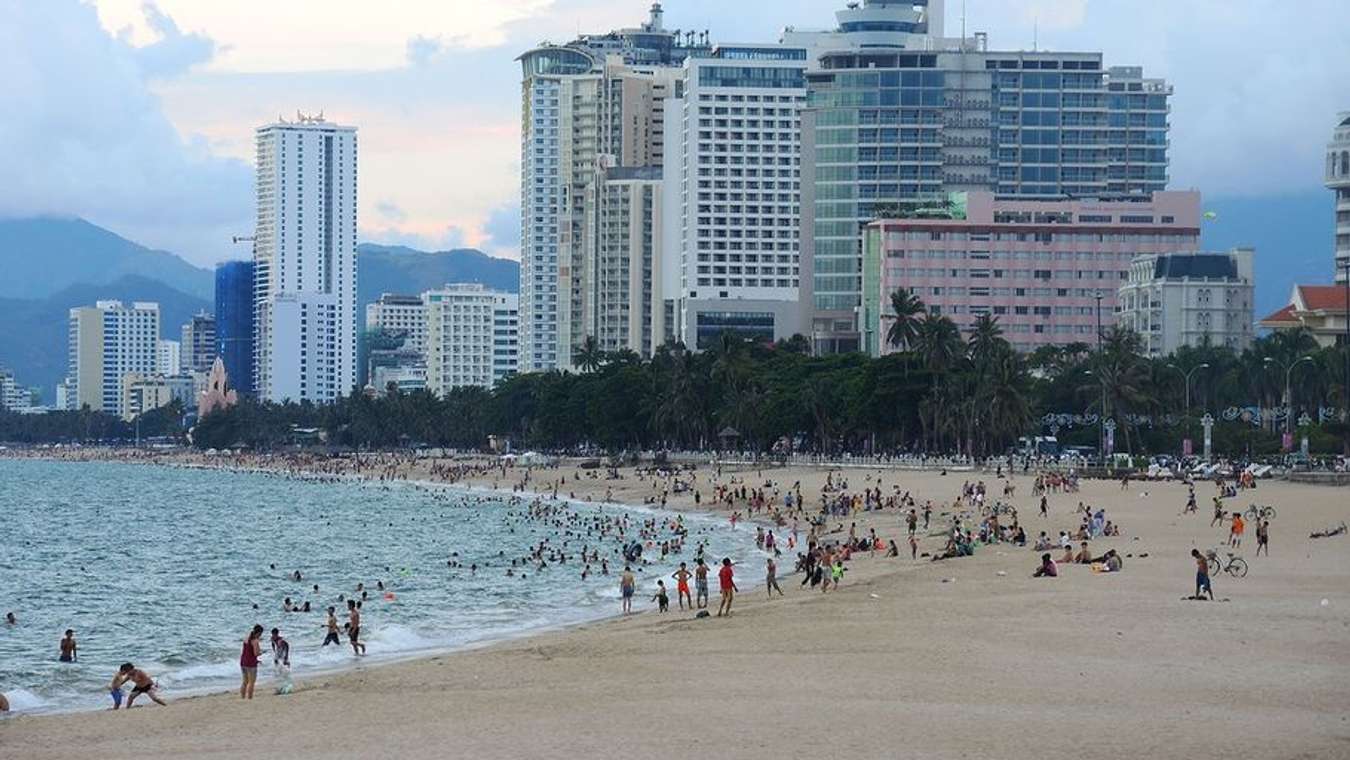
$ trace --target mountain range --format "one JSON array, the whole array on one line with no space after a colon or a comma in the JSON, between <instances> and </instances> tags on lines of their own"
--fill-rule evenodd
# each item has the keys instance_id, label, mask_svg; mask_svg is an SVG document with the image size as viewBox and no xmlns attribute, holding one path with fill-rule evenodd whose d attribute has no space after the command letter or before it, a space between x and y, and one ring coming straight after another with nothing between
<instances>
[{"instance_id":1,"label":"mountain range","mask_svg":"<svg viewBox=\"0 0 1350 760\"><path fill-rule=\"evenodd\" d=\"M44 403L53 401L55 387L67 373L68 310L100 300L154 301L160 304L162 337L177 341L180 326L195 313L214 310L214 272L198 267L169 252L150 249L79 218L36 217L0 220L0 313L6 314L9 328L0 332L0 366L12 369L21 385L41 387ZM518 291L519 265L514 260L492 257L474 249L425 252L406 247L365 243L358 245L358 326L364 328L365 306L385 292L415 294L453 282L474 282L509 292Z\"/></svg>"}]
</instances>

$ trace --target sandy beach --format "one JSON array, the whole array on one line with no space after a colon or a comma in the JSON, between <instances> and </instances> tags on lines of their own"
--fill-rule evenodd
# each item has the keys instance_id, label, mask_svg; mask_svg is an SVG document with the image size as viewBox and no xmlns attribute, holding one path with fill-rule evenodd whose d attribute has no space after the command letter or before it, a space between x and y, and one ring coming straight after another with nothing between
<instances>
[{"instance_id":1,"label":"sandy beach","mask_svg":"<svg viewBox=\"0 0 1350 760\"><path fill-rule=\"evenodd\" d=\"M785 597L765 601L762 586L739 596L732 617L696 619L688 611L657 615L639 592L641 614L423 660L355 670L300 682L292 696L274 696L264 683L252 703L229 694L190 699L125 711L0 719L0 756L26 758L240 757L327 758L693 757L774 758L818 755L871 758L1078 758L1105 753L1137 757L1331 758L1350 753L1350 536L1311 540L1308 535L1348 519L1350 490L1270 482L1225 503L1236 510L1255 502L1279 507L1271 526L1271 556L1255 557L1254 525L1240 553L1252 566L1246 578L1214 577L1215 602L1184 601L1195 585L1190 549L1222 546L1229 527L1210 527L1213 484L1198 483L1199 514L1182 515L1187 489L1180 483L1084 482L1080 493L1049 494L1049 519L1038 518L1031 476L1018 475L1013 502L1029 535L1077 528L1077 502L1104 508L1123 534L1091 542L1094 555L1114 547L1126 559L1123 573L1095 573L1085 566L1061 566L1058 578L1032 579L1041 552L1006 544L979 547L974 556L936 562L910 559L902 514L897 509L857 514L858 529L901 544L901 557L855 555L837 592L799 587L799 575L784 578ZM964 480L984 479L995 496L1002 487L992 474L850 469L849 490L899 487L935 504L934 529L941 528ZM638 505L655 493L651 481L590 479L568 467L536 473L536 482L567 475L562 491ZM799 468L739 472L752 488L773 480L783 491L799 480L809 506L815 506L828 470ZM512 479L483 474L469 483L509 488ZM669 508L694 509L690 493L671 497ZM763 568L747 567L737 577L759 585ZM943 538L923 538L920 552L941 552ZM712 471L699 470L705 503ZM793 553L785 551L781 569L791 570Z\"/></svg>"}]
</instances>

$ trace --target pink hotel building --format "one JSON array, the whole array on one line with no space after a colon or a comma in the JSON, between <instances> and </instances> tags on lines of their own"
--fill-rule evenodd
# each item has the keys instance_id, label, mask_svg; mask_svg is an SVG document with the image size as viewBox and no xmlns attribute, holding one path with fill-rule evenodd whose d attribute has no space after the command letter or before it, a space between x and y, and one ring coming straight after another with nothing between
<instances>
[{"instance_id":1,"label":"pink hotel building","mask_svg":"<svg viewBox=\"0 0 1350 760\"><path fill-rule=\"evenodd\" d=\"M1006 339L1019 351L1030 351L1040 346L1095 342L1099 307L1103 328L1114 324L1117 291L1126 279L1134 257L1143 254L1199 252L1201 205L1199 192L1166 192L1107 200L1037 200L996 198L991 192L953 193L947 208L898 219L883 219L868 224L864 238L862 315L864 349L876 357L895 350L884 341L889 324L890 294L903 287L917 294L934 314L948 315L965 331L982 313L997 317Z\"/></svg>"}]
</instances>

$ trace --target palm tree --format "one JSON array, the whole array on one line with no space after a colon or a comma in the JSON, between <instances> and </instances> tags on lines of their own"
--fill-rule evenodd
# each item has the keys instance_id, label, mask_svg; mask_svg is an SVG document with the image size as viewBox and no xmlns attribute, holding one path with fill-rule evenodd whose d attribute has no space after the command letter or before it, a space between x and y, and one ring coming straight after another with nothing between
<instances>
[{"instance_id":1,"label":"palm tree","mask_svg":"<svg viewBox=\"0 0 1350 760\"><path fill-rule=\"evenodd\" d=\"M917 323L914 347L923 359L925 366L933 373L935 386L941 375L951 370L965 353L958 326L949 317L926 314Z\"/></svg>"},{"instance_id":2,"label":"palm tree","mask_svg":"<svg viewBox=\"0 0 1350 760\"><path fill-rule=\"evenodd\" d=\"M913 344L917 334L919 315L926 313L926 308L920 298L907 289L899 289L891 294L891 314L885 318L892 320L887 332L887 343L901 351L908 351Z\"/></svg>"},{"instance_id":3,"label":"palm tree","mask_svg":"<svg viewBox=\"0 0 1350 760\"><path fill-rule=\"evenodd\" d=\"M601 366L603 359L603 353L599 346L598 339L594 336L586 336L582 344L575 349L574 356L574 362L582 371L587 373L595 371Z\"/></svg>"},{"instance_id":4,"label":"palm tree","mask_svg":"<svg viewBox=\"0 0 1350 760\"><path fill-rule=\"evenodd\" d=\"M1009 346L1002 336L1003 332L996 317L985 314L978 317L971 329L968 341L970 356L975 365L982 369L986 367Z\"/></svg>"}]
</instances>

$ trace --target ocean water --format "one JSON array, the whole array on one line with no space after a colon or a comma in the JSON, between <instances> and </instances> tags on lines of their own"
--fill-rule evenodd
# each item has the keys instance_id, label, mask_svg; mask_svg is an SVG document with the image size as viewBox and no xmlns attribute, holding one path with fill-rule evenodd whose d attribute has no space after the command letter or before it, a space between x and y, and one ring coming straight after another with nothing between
<instances>
[{"instance_id":1,"label":"ocean water","mask_svg":"<svg viewBox=\"0 0 1350 760\"><path fill-rule=\"evenodd\" d=\"M0 687L17 713L111 707L107 687L120 662L131 661L158 679L164 697L238 688L240 643L255 623L279 628L289 641L294 675L352 666L356 661L344 637L341 646L322 647L326 606L339 607L339 623L358 583L365 583L370 598L361 605L365 662L441 651L618 614L622 546L645 521L658 520L657 547L644 551L635 609L648 609L657 578L665 578L674 602L671 572L705 542L710 563L728 555L741 565L744 581L759 580L763 559L754 544L754 528L706 515L682 515L689 537L682 554L660 559L659 541L673 536L674 513L612 505L566 504L563 513L543 519L528 518L528 502L502 494L399 483L317 482L267 475L119 464L0 460L0 615L13 610L19 624L0 624ZM543 540L569 554L565 563L505 571ZM584 535L596 518L619 519L628 516L629 537ZM601 575L598 563L584 582L576 555L585 544L609 560L610 576ZM75 628L80 657L77 664L58 663L59 641L66 628ZM311 613L284 613L285 598L311 603ZM270 690L271 655L260 669L259 692ZM375 589L382 580L394 599Z\"/></svg>"}]
</instances>

